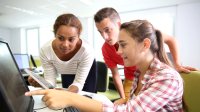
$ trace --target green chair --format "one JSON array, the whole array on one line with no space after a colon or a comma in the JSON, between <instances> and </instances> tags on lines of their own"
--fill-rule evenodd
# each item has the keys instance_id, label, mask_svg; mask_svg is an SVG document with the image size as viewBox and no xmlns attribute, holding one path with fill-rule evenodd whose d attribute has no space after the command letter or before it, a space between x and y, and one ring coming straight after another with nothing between
<instances>
[{"instance_id":1,"label":"green chair","mask_svg":"<svg viewBox=\"0 0 200 112\"><path fill-rule=\"evenodd\" d=\"M98 94L104 95L105 96L112 101L114 101L116 99L120 98L119 94L116 89L109 89L108 87L108 83L112 82L111 81L108 75L108 69L105 63L100 61L97 61L97 90ZM112 84L113 86L115 85L113 84Z\"/></svg>"},{"instance_id":2,"label":"green chair","mask_svg":"<svg viewBox=\"0 0 200 112\"><path fill-rule=\"evenodd\" d=\"M184 81L184 92L183 96L184 102L185 103L187 108L186 112L200 112L200 104L199 106L200 100L200 71L194 71L188 74L184 73L181 73L181 75Z\"/></svg>"}]
</instances>

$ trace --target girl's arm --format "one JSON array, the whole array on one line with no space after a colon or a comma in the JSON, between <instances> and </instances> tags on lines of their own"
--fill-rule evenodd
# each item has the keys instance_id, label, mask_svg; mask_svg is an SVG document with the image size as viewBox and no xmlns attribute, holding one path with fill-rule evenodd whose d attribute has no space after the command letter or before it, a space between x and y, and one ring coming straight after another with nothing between
<instances>
[{"instance_id":1,"label":"girl's arm","mask_svg":"<svg viewBox=\"0 0 200 112\"><path fill-rule=\"evenodd\" d=\"M78 94L62 90L49 89L47 90L37 90L25 93L26 96L39 95L44 95L42 99L49 108L54 109L60 109L65 108L71 106L78 108L82 112L102 112L102 103L96 100L91 99L84 96L82 96Z\"/></svg>"}]
</instances>

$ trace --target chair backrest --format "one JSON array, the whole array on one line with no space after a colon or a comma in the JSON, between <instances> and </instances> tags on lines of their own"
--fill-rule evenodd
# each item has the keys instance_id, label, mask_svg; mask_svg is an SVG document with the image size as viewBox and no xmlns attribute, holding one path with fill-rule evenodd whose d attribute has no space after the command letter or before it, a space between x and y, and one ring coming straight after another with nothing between
<instances>
[{"instance_id":1,"label":"chair backrest","mask_svg":"<svg viewBox=\"0 0 200 112\"><path fill-rule=\"evenodd\" d=\"M104 62L99 61L95 62L97 63L97 91L100 92L105 92L107 90L108 80L108 71L107 67Z\"/></svg>"},{"instance_id":2,"label":"chair backrest","mask_svg":"<svg viewBox=\"0 0 200 112\"><path fill-rule=\"evenodd\" d=\"M87 92L91 92L96 93L97 91L96 86L97 82L97 78L96 65L96 60L94 59L93 63L86 79L84 86L82 90ZM75 74L61 74L62 86L63 88L67 88L72 84L75 77Z\"/></svg>"},{"instance_id":3,"label":"chair backrest","mask_svg":"<svg viewBox=\"0 0 200 112\"><path fill-rule=\"evenodd\" d=\"M189 74L181 73L181 75L184 81L184 91L183 98L187 108L188 112L200 112L200 105L199 107L200 99L200 71L194 71L190 73Z\"/></svg>"},{"instance_id":4,"label":"chair backrest","mask_svg":"<svg viewBox=\"0 0 200 112\"><path fill-rule=\"evenodd\" d=\"M95 93L98 91L96 91L97 77L97 73L96 68L97 70L96 65L96 60L94 59L92 66L90 70L87 78L85 82L85 84L83 88L83 91L91 92Z\"/></svg>"}]
</instances>

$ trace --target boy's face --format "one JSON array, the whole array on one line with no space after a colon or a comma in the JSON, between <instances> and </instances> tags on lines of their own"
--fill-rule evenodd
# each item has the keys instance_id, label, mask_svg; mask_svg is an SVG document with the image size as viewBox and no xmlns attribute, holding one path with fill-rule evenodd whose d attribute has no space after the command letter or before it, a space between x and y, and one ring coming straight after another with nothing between
<instances>
[{"instance_id":1,"label":"boy's face","mask_svg":"<svg viewBox=\"0 0 200 112\"><path fill-rule=\"evenodd\" d=\"M117 43L119 33L120 23L113 21L112 21L108 18L103 19L101 22L95 24L97 25L96 26L99 32L105 41L106 42L110 45L113 45Z\"/></svg>"}]
</instances>

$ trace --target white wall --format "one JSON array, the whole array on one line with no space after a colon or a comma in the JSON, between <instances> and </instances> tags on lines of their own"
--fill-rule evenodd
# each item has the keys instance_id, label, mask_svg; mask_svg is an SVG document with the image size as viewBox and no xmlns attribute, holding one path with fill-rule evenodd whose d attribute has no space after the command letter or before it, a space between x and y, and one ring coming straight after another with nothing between
<instances>
[{"instance_id":1,"label":"white wall","mask_svg":"<svg viewBox=\"0 0 200 112\"><path fill-rule=\"evenodd\" d=\"M147 9L136 11L130 11L122 13L120 13L120 15L122 23L130 21L139 19L146 20L147 20L152 23L154 27L162 32L167 33L165 34L171 35L173 36L175 31L174 26L174 22L176 14L176 8L177 8L174 4L173 6L169 6L157 8L153 8ZM164 46L166 52L170 52L169 48L168 47L166 43Z\"/></svg>"},{"instance_id":2,"label":"white wall","mask_svg":"<svg viewBox=\"0 0 200 112\"><path fill-rule=\"evenodd\" d=\"M53 31L53 24L48 24L50 25L44 25L40 26L39 30L40 36L39 34L40 41L39 45L40 43L40 46L42 46L47 42L52 39L55 38Z\"/></svg>"},{"instance_id":3,"label":"white wall","mask_svg":"<svg viewBox=\"0 0 200 112\"><path fill-rule=\"evenodd\" d=\"M175 27L175 35L177 39L179 44L180 54L181 61L183 65L188 65L196 67L200 69L200 27L200 2L195 2L197 3L186 4L178 5L177 8L177 17Z\"/></svg>"},{"instance_id":4,"label":"white wall","mask_svg":"<svg viewBox=\"0 0 200 112\"><path fill-rule=\"evenodd\" d=\"M91 45L92 47L93 45L94 40L93 33L93 18L89 17L90 18L79 18L82 24L83 29L82 27L81 38L82 38L88 41Z\"/></svg>"},{"instance_id":5,"label":"white wall","mask_svg":"<svg viewBox=\"0 0 200 112\"><path fill-rule=\"evenodd\" d=\"M24 34L20 28L11 29L7 28L0 28L0 38L1 38L8 43L10 47L12 52L15 53L26 53L26 49L22 49L25 48L23 44L21 43L25 43L25 36L21 34Z\"/></svg>"},{"instance_id":6,"label":"white wall","mask_svg":"<svg viewBox=\"0 0 200 112\"><path fill-rule=\"evenodd\" d=\"M11 29L11 34L10 32L11 37L10 38L10 46L13 53L22 53L21 50L22 52L21 47L22 49L21 45L22 47L21 40L22 39L21 36L22 38L21 33L20 31L22 31L18 28L14 29Z\"/></svg>"},{"instance_id":7,"label":"white wall","mask_svg":"<svg viewBox=\"0 0 200 112\"><path fill-rule=\"evenodd\" d=\"M4 40L2 41L5 41L9 43L10 43L11 31L10 29L6 28L1 28L0 26L0 38Z\"/></svg>"}]
</instances>

